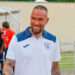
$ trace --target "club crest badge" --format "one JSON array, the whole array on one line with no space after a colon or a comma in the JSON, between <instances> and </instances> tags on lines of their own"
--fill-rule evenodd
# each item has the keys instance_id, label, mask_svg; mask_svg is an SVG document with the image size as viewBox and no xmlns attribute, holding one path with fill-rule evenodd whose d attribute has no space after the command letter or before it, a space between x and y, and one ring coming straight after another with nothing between
<instances>
[{"instance_id":1,"label":"club crest badge","mask_svg":"<svg viewBox=\"0 0 75 75\"><path fill-rule=\"evenodd\" d=\"M6 37L7 42L8 41L8 37Z\"/></svg>"},{"instance_id":2,"label":"club crest badge","mask_svg":"<svg viewBox=\"0 0 75 75\"><path fill-rule=\"evenodd\" d=\"M45 48L49 50L51 47L51 43L49 42L45 42L44 44Z\"/></svg>"}]
</instances>

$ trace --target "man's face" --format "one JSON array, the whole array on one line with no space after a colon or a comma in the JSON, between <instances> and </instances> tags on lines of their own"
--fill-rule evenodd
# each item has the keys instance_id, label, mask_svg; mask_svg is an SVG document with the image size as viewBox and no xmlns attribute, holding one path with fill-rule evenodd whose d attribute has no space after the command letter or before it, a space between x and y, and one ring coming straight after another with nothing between
<instances>
[{"instance_id":1,"label":"man's face","mask_svg":"<svg viewBox=\"0 0 75 75\"><path fill-rule=\"evenodd\" d=\"M31 29L34 34L37 35L41 32L42 32L42 31L47 23L49 19L48 17L47 19L47 14L45 10L41 9L43 10L39 9L35 9L32 11L31 18Z\"/></svg>"},{"instance_id":2,"label":"man's face","mask_svg":"<svg viewBox=\"0 0 75 75\"><path fill-rule=\"evenodd\" d=\"M5 31L5 27L2 26L3 31Z\"/></svg>"}]
</instances>

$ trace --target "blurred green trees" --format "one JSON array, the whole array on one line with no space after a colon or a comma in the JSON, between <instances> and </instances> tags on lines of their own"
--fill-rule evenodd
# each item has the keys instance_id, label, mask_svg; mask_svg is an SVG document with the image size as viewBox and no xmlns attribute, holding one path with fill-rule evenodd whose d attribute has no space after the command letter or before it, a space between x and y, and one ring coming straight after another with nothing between
<instances>
[{"instance_id":1,"label":"blurred green trees","mask_svg":"<svg viewBox=\"0 0 75 75\"><path fill-rule=\"evenodd\" d=\"M45 1L56 2L75 2L75 0L47 0ZM36 0L0 0L1 1L32 1L32 2Z\"/></svg>"},{"instance_id":2,"label":"blurred green trees","mask_svg":"<svg viewBox=\"0 0 75 75\"><path fill-rule=\"evenodd\" d=\"M75 0L48 0L46 1L58 2L75 2Z\"/></svg>"}]
</instances>

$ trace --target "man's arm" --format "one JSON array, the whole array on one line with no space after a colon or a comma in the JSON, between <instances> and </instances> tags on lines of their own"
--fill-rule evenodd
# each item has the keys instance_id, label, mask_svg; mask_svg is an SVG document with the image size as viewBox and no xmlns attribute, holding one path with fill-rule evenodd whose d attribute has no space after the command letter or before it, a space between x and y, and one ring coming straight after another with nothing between
<instances>
[{"instance_id":1,"label":"man's arm","mask_svg":"<svg viewBox=\"0 0 75 75\"><path fill-rule=\"evenodd\" d=\"M0 52L1 55L3 53L4 43L4 39L5 41L4 33L1 37L3 41Z\"/></svg>"},{"instance_id":2,"label":"man's arm","mask_svg":"<svg viewBox=\"0 0 75 75\"><path fill-rule=\"evenodd\" d=\"M3 53L4 43L4 39L3 42L0 52L1 55Z\"/></svg>"},{"instance_id":3,"label":"man's arm","mask_svg":"<svg viewBox=\"0 0 75 75\"><path fill-rule=\"evenodd\" d=\"M7 58L5 62L4 61L3 73L2 75L13 75L13 70L12 70L14 62L16 61L14 60L8 59Z\"/></svg>"},{"instance_id":4,"label":"man's arm","mask_svg":"<svg viewBox=\"0 0 75 75\"><path fill-rule=\"evenodd\" d=\"M53 62L52 69L52 75L60 75L60 71L58 62Z\"/></svg>"}]
</instances>

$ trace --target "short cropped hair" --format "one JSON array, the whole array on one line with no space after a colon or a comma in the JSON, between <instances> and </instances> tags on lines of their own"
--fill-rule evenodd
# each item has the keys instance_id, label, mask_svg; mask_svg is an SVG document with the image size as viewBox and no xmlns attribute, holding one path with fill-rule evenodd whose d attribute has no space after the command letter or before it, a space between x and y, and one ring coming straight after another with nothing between
<instances>
[{"instance_id":1,"label":"short cropped hair","mask_svg":"<svg viewBox=\"0 0 75 75\"><path fill-rule=\"evenodd\" d=\"M6 21L2 23L2 26L8 29L10 28L9 23Z\"/></svg>"},{"instance_id":2,"label":"short cropped hair","mask_svg":"<svg viewBox=\"0 0 75 75\"><path fill-rule=\"evenodd\" d=\"M48 13L48 9L44 6L42 5L38 5L34 7L33 10L36 9L41 9L46 11L46 13Z\"/></svg>"}]
</instances>

